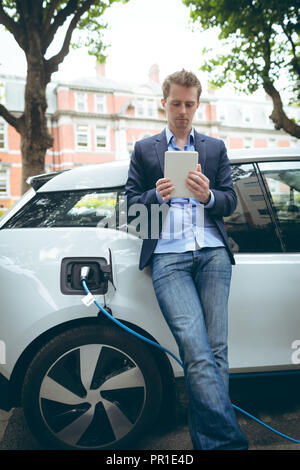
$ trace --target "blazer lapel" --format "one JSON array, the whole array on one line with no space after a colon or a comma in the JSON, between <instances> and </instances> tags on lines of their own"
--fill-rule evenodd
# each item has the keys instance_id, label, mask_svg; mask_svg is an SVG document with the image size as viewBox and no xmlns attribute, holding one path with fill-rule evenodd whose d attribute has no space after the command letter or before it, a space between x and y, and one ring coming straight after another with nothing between
<instances>
[{"instance_id":1,"label":"blazer lapel","mask_svg":"<svg viewBox=\"0 0 300 470\"><path fill-rule=\"evenodd\" d=\"M198 151L199 157L198 161L201 165L202 172L204 172L205 168L206 158L206 151L205 136L202 135L195 131L194 135L195 137L195 150Z\"/></svg>"},{"instance_id":2,"label":"blazer lapel","mask_svg":"<svg viewBox=\"0 0 300 470\"><path fill-rule=\"evenodd\" d=\"M167 141L165 131L165 129L162 133L157 136L155 144L156 153L158 158L162 173L163 175L164 173L164 161L165 153L168 149Z\"/></svg>"}]
</instances>

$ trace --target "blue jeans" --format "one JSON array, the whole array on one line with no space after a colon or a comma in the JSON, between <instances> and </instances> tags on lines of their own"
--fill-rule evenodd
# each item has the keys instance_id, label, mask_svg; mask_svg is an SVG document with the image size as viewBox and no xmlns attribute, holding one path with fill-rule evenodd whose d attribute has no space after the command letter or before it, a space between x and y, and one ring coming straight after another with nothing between
<instances>
[{"instance_id":1,"label":"blue jeans","mask_svg":"<svg viewBox=\"0 0 300 470\"><path fill-rule=\"evenodd\" d=\"M190 401L189 416L190 432L194 449L244 449L248 447L247 441L238 426L234 412L228 393L228 356L227 352L228 318L228 299L230 287L232 266L226 248L219 247L179 253L154 254L152 261L152 275L153 285L160 308L178 345L180 357L183 363L186 382Z\"/></svg>"}]
</instances>

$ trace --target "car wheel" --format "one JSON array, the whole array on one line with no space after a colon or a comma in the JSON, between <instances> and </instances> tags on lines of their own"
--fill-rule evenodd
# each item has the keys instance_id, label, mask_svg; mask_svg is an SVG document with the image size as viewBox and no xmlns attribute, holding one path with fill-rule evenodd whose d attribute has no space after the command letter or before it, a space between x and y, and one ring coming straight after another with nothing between
<instances>
[{"instance_id":1,"label":"car wheel","mask_svg":"<svg viewBox=\"0 0 300 470\"><path fill-rule=\"evenodd\" d=\"M162 395L162 386L159 371L149 352L149 348L140 340L120 328L112 326L104 326L99 324L76 327L57 336L44 346L35 357L27 370L22 391L22 401L24 412L28 425L35 437L47 447L67 449L114 449L123 448L140 435L155 420L160 407Z\"/></svg>"}]
</instances>

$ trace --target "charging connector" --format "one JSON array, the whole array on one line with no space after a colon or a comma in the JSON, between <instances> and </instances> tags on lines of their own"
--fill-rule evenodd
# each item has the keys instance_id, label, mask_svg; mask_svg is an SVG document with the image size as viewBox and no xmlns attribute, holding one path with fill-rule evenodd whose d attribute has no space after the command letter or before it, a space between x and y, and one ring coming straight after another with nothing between
<instances>
[{"instance_id":1,"label":"charging connector","mask_svg":"<svg viewBox=\"0 0 300 470\"><path fill-rule=\"evenodd\" d=\"M80 271L80 281L82 282L83 280L87 281L90 273L90 269L92 269L88 266L83 266Z\"/></svg>"}]
</instances>

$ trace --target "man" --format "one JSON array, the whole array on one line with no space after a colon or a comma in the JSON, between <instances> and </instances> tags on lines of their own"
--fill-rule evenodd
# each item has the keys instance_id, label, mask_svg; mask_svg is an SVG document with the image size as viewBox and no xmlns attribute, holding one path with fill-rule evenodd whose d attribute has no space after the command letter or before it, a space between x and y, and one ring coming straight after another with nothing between
<instances>
[{"instance_id":1,"label":"man","mask_svg":"<svg viewBox=\"0 0 300 470\"><path fill-rule=\"evenodd\" d=\"M230 215L236 207L236 196L233 188L230 165L223 141L197 133L191 125L199 103L201 84L193 73L182 70L167 77L163 84L163 94L162 105L166 111L167 127L161 134L137 142L132 155L126 188L128 206L139 203L147 206L151 228L151 205L166 204L170 207L158 239L143 239L139 268L151 265L153 285L160 308L176 340L183 365L190 401L189 417L191 438L195 449L247 449L247 441L238 426L228 395L227 320L228 299L231 277L231 268L234 263L222 217ZM167 150L197 150L199 155L199 162L196 171L190 171L186 179L186 185L192 192L194 198L172 198L173 182L163 176L164 166L164 155ZM175 236L170 209L176 214L181 214L184 222L181 237ZM197 213L204 210L204 239L197 221ZM167 225L169 229L169 237L162 236Z\"/></svg>"}]
</instances>

